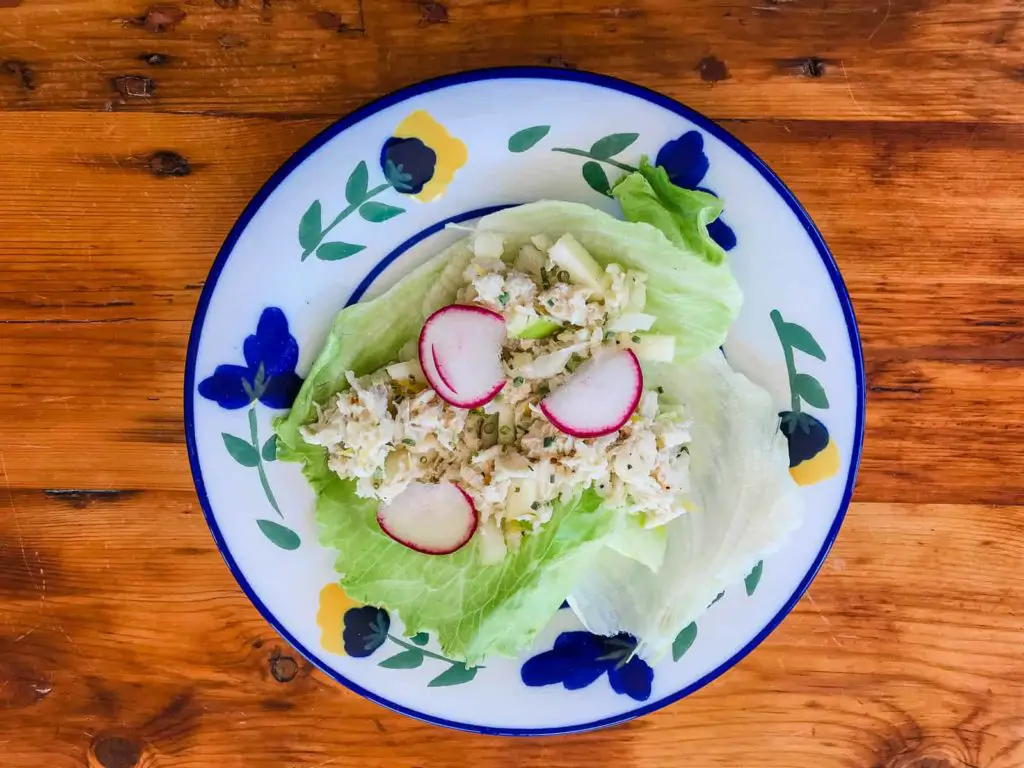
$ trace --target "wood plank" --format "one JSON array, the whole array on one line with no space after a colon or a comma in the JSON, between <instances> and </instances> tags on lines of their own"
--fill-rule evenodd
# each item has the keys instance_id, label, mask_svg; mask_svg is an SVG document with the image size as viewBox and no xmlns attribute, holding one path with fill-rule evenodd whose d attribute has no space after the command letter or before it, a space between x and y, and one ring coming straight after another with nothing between
<instances>
[{"instance_id":1,"label":"wood plank","mask_svg":"<svg viewBox=\"0 0 1024 768\"><path fill-rule=\"evenodd\" d=\"M22 486L41 488L189 489L180 422L180 391L187 331L198 294L219 243L249 198L287 155L327 123L323 120L285 121L160 115L0 114L0 132L23 150L0 156L0 176L18 191L0 210L0 409L5 413L7 464ZM843 269L858 310L868 363L870 398L868 434L858 498L869 501L1021 503L1020 486L1005 479L1024 475L1020 318L1024 232L1014 180L1024 178L1024 128L1017 126L900 125L760 122L732 122L728 126L777 168L816 218ZM148 160L157 151L172 151L188 162L193 173L183 177L153 175ZM77 136L74 147L31 140L47 129ZM970 459L970 472L951 473L948 469Z\"/></svg>"},{"instance_id":2,"label":"wood plank","mask_svg":"<svg viewBox=\"0 0 1024 768\"><path fill-rule=\"evenodd\" d=\"M406 0L229 0L152 3L176 11L145 23L147 3L127 0L7 0L0 13L0 109L101 109L338 116L381 94L425 78L471 68L501 65L556 65L609 73L660 90L716 117L828 120L913 120L1011 122L1024 121L1023 10L1016 0L822 0L691 0L683 24L675 0L641 0L621 5L559 0L449 0L444 3Z\"/></svg>"},{"instance_id":3,"label":"wood plank","mask_svg":"<svg viewBox=\"0 0 1024 768\"><path fill-rule=\"evenodd\" d=\"M664 766L684 752L700 758L699 765L798 768L877 765L1018 768L1023 762L1024 661L1019 654L1024 595L1013 587L1024 558L1024 507L854 504L835 549L807 598L765 643L728 675L680 704L618 729L562 739L506 742L497 750L494 740L444 731L390 713L339 688L287 648L244 598L221 562L191 493L154 491L110 496L56 496L21 487L13 476L11 487L0 488L0 543L0 668L5 758L20 768L80 766L122 739L141 753L140 766L229 767L432 765L539 766L562 764ZM984 553L985 569L977 569L977 554ZM432 758L422 763L428 740Z\"/></svg>"}]
</instances>

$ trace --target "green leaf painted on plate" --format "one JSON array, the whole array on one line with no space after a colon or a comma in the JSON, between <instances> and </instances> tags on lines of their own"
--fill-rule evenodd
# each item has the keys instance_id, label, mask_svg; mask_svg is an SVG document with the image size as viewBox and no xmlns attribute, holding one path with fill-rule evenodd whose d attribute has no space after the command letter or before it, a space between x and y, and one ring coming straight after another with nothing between
<instances>
[{"instance_id":1,"label":"green leaf painted on plate","mask_svg":"<svg viewBox=\"0 0 1024 768\"><path fill-rule=\"evenodd\" d=\"M256 467L259 463L259 455L254 446L247 441L236 436L226 433L222 433L222 438L228 452L236 462L246 467Z\"/></svg>"},{"instance_id":2,"label":"green leaf painted on plate","mask_svg":"<svg viewBox=\"0 0 1024 768\"><path fill-rule=\"evenodd\" d=\"M454 663L449 669L437 676L429 682L428 687L447 687L467 683L474 679L478 671L478 667L468 667L461 663Z\"/></svg>"},{"instance_id":3,"label":"green leaf painted on plate","mask_svg":"<svg viewBox=\"0 0 1024 768\"><path fill-rule=\"evenodd\" d=\"M592 161L587 161L581 168L583 177L590 187L599 193L606 196L610 196L610 184L606 173L599 163Z\"/></svg>"},{"instance_id":4,"label":"green leaf painted on plate","mask_svg":"<svg viewBox=\"0 0 1024 768\"><path fill-rule=\"evenodd\" d=\"M784 343L822 361L826 361L826 355L811 333L802 326L791 322L784 322L779 328L779 335Z\"/></svg>"},{"instance_id":5,"label":"green leaf painted on plate","mask_svg":"<svg viewBox=\"0 0 1024 768\"><path fill-rule=\"evenodd\" d=\"M754 567L750 573L745 577L744 582L747 595L752 597L761 579L763 571L763 561L759 561Z\"/></svg>"},{"instance_id":6,"label":"green leaf painted on plate","mask_svg":"<svg viewBox=\"0 0 1024 768\"><path fill-rule=\"evenodd\" d=\"M709 608L714 605L722 599L726 595L724 590L718 593L718 594L709 605Z\"/></svg>"},{"instance_id":7,"label":"green leaf painted on plate","mask_svg":"<svg viewBox=\"0 0 1024 768\"><path fill-rule=\"evenodd\" d=\"M696 623L691 623L686 627L680 631L673 642L672 649L673 660L678 661L690 648L693 644L698 634L698 628Z\"/></svg>"},{"instance_id":8,"label":"green leaf painted on plate","mask_svg":"<svg viewBox=\"0 0 1024 768\"><path fill-rule=\"evenodd\" d=\"M359 208L359 212L362 217L369 222L378 223L385 221L399 215L406 209L378 202L371 201L364 204Z\"/></svg>"},{"instance_id":9,"label":"green leaf painted on plate","mask_svg":"<svg viewBox=\"0 0 1024 768\"><path fill-rule=\"evenodd\" d=\"M620 153L634 143L638 137L638 133L620 133L608 135L600 139L593 144L590 150L590 155L597 159L604 160L608 159Z\"/></svg>"},{"instance_id":10,"label":"green leaf painted on plate","mask_svg":"<svg viewBox=\"0 0 1024 768\"><path fill-rule=\"evenodd\" d=\"M811 406L821 409L829 409L829 402L824 389L818 380L809 374L799 373L793 377L792 386L797 395Z\"/></svg>"},{"instance_id":11,"label":"green leaf painted on plate","mask_svg":"<svg viewBox=\"0 0 1024 768\"><path fill-rule=\"evenodd\" d=\"M285 526L270 520L262 519L258 519L256 522L263 534L274 544L282 549L291 551L299 548L301 541L298 535L293 531Z\"/></svg>"},{"instance_id":12,"label":"green leaf painted on plate","mask_svg":"<svg viewBox=\"0 0 1024 768\"><path fill-rule=\"evenodd\" d=\"M409 669L418 668L423 663L424 657L423 653L418 650L412 649L410 650L405 650L380 662L378 666L389 669Z\"/></svg>"},{"instance_id":13,"label":"green leaf painted on plate","mask_svg":"<svg viewBox=\"0 0 1024 768\"><path fill-rule=\"evenodd\" d=\"M367 193L369 180L367 164L361 160L358 165L352 171L347 181L345 192L348 203L353 206L357 205L365 199Z\"/></svg>"},{"instance_id":14,"label":"green leaf painted on plate","mask_svg":"<svg viewBox=\"0 0 1024 768\"><path fill-rule=\"evenodd\" d=\"M515 153L520 153L529 150L545 137L550 132L550 125L539 125L520 130L511 136L508 141L508 151Z\"/></svg>"},{"instance_id":15,"label":"green leaf painted on plate","mask_svg":"<svg viewBox=\"0 0 1024 768\"><path fill-rule=\"evenodd\" d=\"M265 442L261 450L262 458L266 461L271 462L276 460L277 454L277 435L274 434Z\"/></svg>"},{"instance_id":16,"label":"green leaf painted on plate","mask_svg":"<svg viewBox=\"0 0 1024 768\"><path fill-rule=\"evenodd\" d=\"M304 250L304 258L315 249L322 236L322 210L320 201L316 200L309 207L300 220L298 235L300 245Z\"/></svg>"},{"instance_id":17,"label":"green leaf painted on plate","mask_svg":"<svg viewBox=\"0 0 1024 768\"><path fill-rule=\"evenodd\" d=\"M333 242L323 244L317 249L316 254L318 259L326 261L336 261L344 259L364 250L367 246L342 242Z\"/></svg>"},{"instance_id":18,"label":"green leaf painted on plate","mask_svg":"<svg viewBox=\"0 0 1024 768\"><path fill-rule=\"evenodd\" d=\"M409 638L411 642L417 645L422 646L427 644L429 640L429 636L426 632L421 632Z\"/></svg>"}]
</instances>

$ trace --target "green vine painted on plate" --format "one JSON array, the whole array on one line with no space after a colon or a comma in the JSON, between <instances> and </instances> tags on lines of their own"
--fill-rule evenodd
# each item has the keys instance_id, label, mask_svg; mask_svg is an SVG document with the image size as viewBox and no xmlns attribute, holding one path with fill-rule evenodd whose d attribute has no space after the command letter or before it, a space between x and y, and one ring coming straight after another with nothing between
<instances>
[{"instance_id":1,"label":"green vine painted on plate","mask_svg":"<svg viewBox=\"0 0 1024 768\"><path fill-rule=\"evenodd\" d=\"M537 125L520 130L511 136L508 141L508 150L513 153L521 153L530 149L547 136L550 131L550 125Z\"/></svg>"},{"instance_id":2,"label":"green vine painted on plate","mask_svg":"<svg viewBox=\"0 0 1024 768\"><path fill-rule=\"evenodd\" d=\"M672 644L672 654L673 660L677 662L687 653L695 641L698 633L698 628L696 622L691 622L689 625L679 632Z\"/></svg>"},{"instance_id":3,"label":"green vine painted on plate","mask_svg":"<svg viewBox=\"0 0 1024 768\"><path fill-rule=\"evenodd\" d=\"M339 261L365 250L365 245L339 241L324 242L325 238L343 221L357 211L364 220L373 223L381 223L401 214L406 209L372 200L389 189L401 187L400 169L396 169L395 176L372 188L369 187L369 171L365 161L360 161L350 174L345 187L345 195L348 205L327 226L323 225L323 208L320 200L315 200L304 213L299 223L298 234L299 243L303 250L301 260L305 260L314 253L322 261Z\"/></svg>"},{"instance_id":4,"label":"green vine painted on plate","mask_svg":"<svg viewBox=\"0 0 1024 768\"><path fill-rule=\"evenodd\" d=\"M761 579L763 571L763 559L755 565L749 574L745 577L744 582L746 594L749 596L753 595Z\"/></svg>"},{"instance_id":5,"label":"green vine painted on plate","mask_svg":"<svg viewBox=\"0 0 1024 768\"><path fill-rule=\"evenodd\" d=\"M249 438L245 439L229 433L222 433L223 442L228 453L241 466L256 469L267 501L281 519L284 517L269 483L264 464L276 460L277 444L277 436L273 435L261 444L259 440L255 406L251 406L248 412ZM295 550L300 546L301 540L295 532L286 526L268 519L257 519L257 524L263 534L275 545L286 550ZM262 366L256 377L255 386L259 390L262 371Z\"/></svg>"},{"instance_id":6,"label":"green vine painted on plate","mask_svg":"<svg viewBox=\"0 0 1024 768\"><path fill-rule=\"evenodd\" d=\"M452 660L442 655L429 651L422 647L429 641L429 636L421 631L407 641L389 632L386 637L404 650L380 662L378 666L389 669L412 669L420 667L427 658L449 664L448 668L435 677L428 683L428 687L446 687L468 683L474 679L480 667L467 667L464 663Z\"/></svg>"},{"instance_id":7,"label":"green vine painted on plate","mask_svg":"<svg viewBox=\"0 0 1024 768\"><path fill-rule=\"evenodd\" d=\"M588 150L569 147L555 147L551 151L587 158L581 169L581 174L588 185L595 191L606 196L611 196L612 185L602 163L629 173L636 171L637 167L616 160L615 156L620 154L635 143L640 135L636 133L615 133L603 137L594 142Z\"/></svg>"},{"instance_id":8,"label":"green vine painted on plate","mask_svg":"<svg viewBox=\"0 0 1024 768\"><path fill-rule=\"evenodd\" d=\"M789 382L791 398L791 414L795 417L801 413L801 400L814 408L829 409L829 402L823 386L816 378L808 374L796 372L794 350L798 350L822 361L826 361L826 355L811 333L802 326L792 322L785 321L777 309L771 311L770 316L783 349Z\"/></svg>"}]
</instances>

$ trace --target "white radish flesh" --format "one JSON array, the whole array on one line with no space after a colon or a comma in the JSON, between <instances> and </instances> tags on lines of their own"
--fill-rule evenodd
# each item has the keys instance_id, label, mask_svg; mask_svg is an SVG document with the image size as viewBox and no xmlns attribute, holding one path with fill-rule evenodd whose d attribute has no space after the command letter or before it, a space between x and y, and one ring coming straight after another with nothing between
<instances>
[{"instance_id":1,"label":"white radish flesh","mask_svg":"<svg viewBox=\"0 0 1024 768\"><path fill-rule=\"evenodd\" d=\"M635 410L642 394L643 380L641 368L636 356L631 350L624 350L594 359L581 368L564 384L542 401L540 408L549 421L561 431L571 436L583 438L598 437L615 432L628 420Z\"/></svg>"},{"instance_id":2,"label":"white radish flesh","mask_svg":"<svg viewBox=\"0 0 1024 768\"><path fill-rule=\"evenodd\" d=\"M505 322L501 315L488 309L476 306L450 305L439 310L428 318L420 334L419 347L420 365L428 382L445 401L459 408L476 408L492 400L506 383L500 355L506 332Z\"/></svg>"},{"instance_id":3,"label":"white radish flesh","mask_svg":"<svg viewBox=\"0 0 1024 768\"><path fill-rule=\"evenodd\" d=\"M477 511L469 495L454 483L429 484L413 482L389 503L380 505L377 515L378 524L389 537L407 547L423 554L440 555L453 553L469 542L477 528L479 519Z\"/></svg>"}]
</instances>

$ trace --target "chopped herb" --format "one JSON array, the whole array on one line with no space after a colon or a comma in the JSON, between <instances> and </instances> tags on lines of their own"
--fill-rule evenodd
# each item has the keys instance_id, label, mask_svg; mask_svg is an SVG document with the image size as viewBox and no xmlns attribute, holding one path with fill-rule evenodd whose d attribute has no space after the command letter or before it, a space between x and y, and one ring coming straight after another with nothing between
<instances>
[{"instance_id":1,"label":"chopped herb","mask_svg":"<svg viewBox=\"0 0 1024 768\"><path fill-rule=\"evenodd\" d=\"M500 426L499 434L506 436L512 433L512 429L508 425Z\"/></svg>"},{"instance_id":2,"label":"chopped herb","mask_svg":"<svg viewBox=\"0 0 1024 768\"><path fill-rule=\"evenodd\" d=\"M419 460L420 463L422 464L426 464L427 462L427 457L425 456L421 456Z\"/></svg>"},{"instance_id":3,"label":"chopped herb","mask_svg":"<svg viewBox=\"0 0 1024 768\"><path fill-rule=\"evenodd\" d=\"M407 445L412 446L416 444L415 440L410 438L404 438L402 442Z\"/></svg>"},{"instance_id":4,"label":"chopped herb","mask_svg":"<svg viewBox=\"0 0 1024 768\"><path fill-rule=\"evenodd\" d=\"M566 369L570 372L574 372L579 366L583 361L581 357L577 353L572 353L566 365Z\"/></svg>"},{"instance_id":5,"label":"chopped herb","mask_svg":"<svg viewBox=\"0 0 1024 768\"><path fill-rule=\"evenodd\" d=\"M550 448L554 444L555 438L550 436L543 439L543 448Z\"/></svg>"},{"instance_id":6,"label":"chopped herb","mask_svg":"<svg viewBox=\"0 0 1024 768\"><path fill-rule=\"evenodd\" d=\"M498 300L500 304L504 307L507 303L510 297L508 293L504 291L497 296Z\"/></svg>"},{"instance_id":7,"label":"chopped herb","mask_svg":"<svg viewBox=\"0 0 1024 768\"><path fill-rule=\"evenodd\" d=\"M664 394L664 390L663 386L658 385L660 386L655 387L658 394Z\"/></svg>"},{"instance_id":8,"label":"chopped herb","mask_svg":"<svg viewBox=\"0 0 1024 768\"><path fill-rule=\"evenodd\" d=\"M550 287L550 282L548 274L545 268L542 266L540 269L540 274L542 286L546 289ZM550 307L550 301L549 304Z\"/></svg>"},{"instance_id":9,"label":"chopped herb","mask_svg":"<svg viewBox=\"0 0 1024 768\"><path fill-rule=\"evenodd\" d=\"M682 446L679 451L679 455L683 454L684 453L689 454L689 450L687 446Z\"/></svg>"},{"instance_id":10,"label":"chopped herb","mask_svg":"<svg viewBox=\"0 0 1024 768\"><path fill-rule=\"evenodd\" d=\"M546 303L549 308L553 308L555 302L551 299L547 299Z\"/></svg>"},{"instance_id":11,"label":"chopped herb","mask_svg":"<svg viewBox=\"0 0 1024 768\"><path fill-rule=\"evenodd\" d=\"M513 382L514 386L520 386L524 384L525 380L522 376L518 376L513 379Z\"/></svg>"},{"instance_id":12,"label":"chopped herb","mask_svg":"<svg viewBox=\"0 0 1024 768\"><path fill-rule=\"evenodd\" d=\"M631 470L632 469L632 465L631 464L627 464L627 470Z\"/></svg>"},{"instance_id":13,"label":"chopped herb","mask_svg":"<svg viewBox=\"0 0 1024 768\"><path fill-rule=\"evenodd\" d=\"M608 341L614 338L615 337L615 333L610 331L606 331L604 334L604 341Z\"/></svg>"},{"instance_id":14,"label":"chopped herb","mask_svg":"<svg viewBox=\"0 0 1024 768\"><path fill-rule=\"evenodd\" d=\"M634 343L640 343L642 338L638 335L633 335L631 338Z\"/></svg>"},{"instance_id":15,"label":"chopped herb","mask_svg":"<svg viewBox=\"0 0 1024 768\"><path fill-rule=\"evenodd\" d=\"M564 283L568 283L570 280L570 275L568 271L563 269L558 271L557 276L558 281Z\"/></svg>"},{"instance_id":16,"label":"chopped herb","mask_svg":"<svg viewBox=\"0 0 1024 768\"><path fill-rule=\"evenodd\" d=\"M373 488L375 489L379 489L381 485L381 481L377 480L373 480Z\"/></svg>"},{"instance_id":17,"label":"chopped herb","mask_svg":"<svg viewBox=\"0 0 1024 768\"><path fill-rule=\"evenodd\" d=\"M620 339L616 339L615 344L617 345L621 345L621 341Z\"/></svg>"},{"instance_id":18,"label":"chopped herb","mask_svg":"<svg viewBox=\"0 0 1024 768\"><path fill-rule=\"evenodd\" d=\"M519 488L521 487L515 487L514 490L514 492L519 493L521 489Z\"/></svg>"},{"instance_id":19,"label":"chopped herb","mask_svg":"<svg viewBox=\"0 0 1024 768\"><path fill-rule=\"evenodd\" d=\"M401 395L396 395L393 399L395 405L399 404L404 401L404 397Z\"/></svg>"},{"instance_id":20,"label":"chopped herb","mask_svg":"<svg viewBox=\"0 0 1024 768\"><path fill-rule=\"evenodd\" d=\"M531 504L531 509L535 511L539 510L541 506L539 502L535 501Z\"/></svg>"},{"instance_id":21,"label":"chopped herb","mask_svg":"<svg viewBox=\"0 0 1024 768\"><path fill-rule=\"evenodd\" d=\"M550 482L555 482L556 478L557 477L553 474L551 474L550 477Z\"/></svg>"},{"instance_id":22,"label":"chopped herb","mask_svg":"<svg viewBox=\"0 0 1024 768\"><path fill-rule=\"evenodd\" d=\"M550 388L548 384L545 383L540 385L538 389L538 393L542 396L546 395L550 392Z\"/></svg>"}]
</instances>

